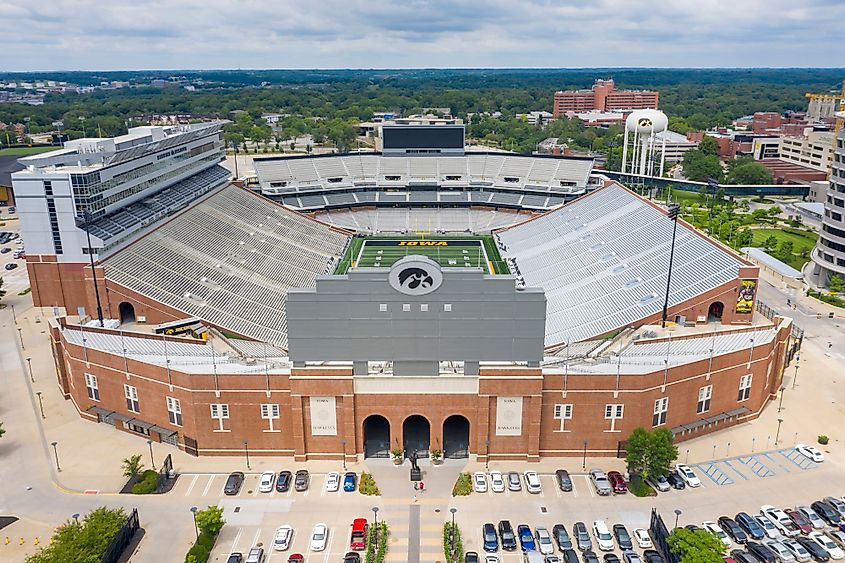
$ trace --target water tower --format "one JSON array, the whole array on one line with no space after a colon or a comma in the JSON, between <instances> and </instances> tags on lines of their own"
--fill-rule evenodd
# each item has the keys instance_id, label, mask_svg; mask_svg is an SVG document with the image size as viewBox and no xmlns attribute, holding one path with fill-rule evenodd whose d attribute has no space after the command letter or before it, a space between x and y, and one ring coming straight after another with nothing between
<instances>
[{"instance_id":1,"label":"water tower","mask_svg":"<svg viewBox=\"0 0 845 563\"><path fill-rule=\"evenodd\" d=\"M666 131L668 126L668 118L663 112L653 109L634 110L627 118L625 124L622 171L642 175L654 176L655 170L655 163L659 153L659 170L657 175L662 176L664 168L665 148L665 135L657 135ZM628 158L630 148L630 163Z\"/></svg>"}]
</instances>

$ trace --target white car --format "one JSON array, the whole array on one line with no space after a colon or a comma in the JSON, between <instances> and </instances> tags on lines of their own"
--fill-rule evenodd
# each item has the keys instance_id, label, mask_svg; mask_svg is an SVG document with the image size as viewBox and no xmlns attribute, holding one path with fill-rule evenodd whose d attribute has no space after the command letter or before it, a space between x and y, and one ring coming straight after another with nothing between
<instances>
[{"instance_id":1,"label":"white car","mask_svg":"<svg viewBox=\"0 0 845 563\"><path fill-rule=\"evenodd\" d=\"M804 444L799 444L795 446L796 450L803 455L811 460L816 463L820 463L824 461L824 455L818 449L813 446Z\"/></svg>"},{"instance_id":2,"label":"white car","mask_svg":"<svg viewBox=\"0 0 845 563\"><path fill-rule=\"evenodd\" d=\"M803 506L797 506L796 510L805 516L809 520L811 524L814 529L824 529L825 525L824 521L813 509L808 506L801 505Z\"/></svg>"},{"instance_id":3,"label":"white car","mask_svg":"<svg viewBox=\"0 0 845 563\"><path fill-rule=\"evenodd\" d=\"M769 518L782 535L789 537L793 537L799 535L800 531L794 523L784 511L771 505L762 505L759 513Z\"/></svg>"},{"instance_id":4,"label":"white car","mask_svg":"<svg viewBox=\"0 0 845 563\"><path fill-rule=\"evenodd\" d=\"M484 563L500 563L500 558L496 555L490 554L486 554L488 555L485 555Z\"/></svg>"},{"instance_id":5,"label":"white car","mask_svg":"<svg viewBox=\"0 0 845 563\"><path fill-rule=\"evenodd\" d=\"M483 493L487 492L487 484L486 475L482 472L475 472L473 475L473 485L475 493Z\"/></svg>"},{"instance_id":6,"label":"white car","mask_svg":"<svg viewBox=\"0 0 845 563\"><path fill-rule=\"evenodd\" d=\"M325 487L327 492L336 492L339 490L340 482L340 474L337 472L329 472L326 477Z\"/></svg>"},{"instance_id":7,"label":"white car","mask_svg":"<svg viewBox=\"0 0 845 563\"><path fill-rule=\"evenodd\" d=\"M289 525L283 525L277 529L274 538L273 546L276 551L283 551L289 549L293 534L293 528Z\"/></svg>"},{"instance_id":8,"label":"white car","mask_svg":"<svg viewBox=\"0 0 845 563\"><path fill-rule=\"evenodd\" d=\"M795 561L795 557L780 541L774 540L768 540L763 542L763 543L777 555L781 563L792 563Z\"/></svg>"},{"instance_id":9,"label":"white car","mask_svg":"<svg viewBox=\"0 0 845 563\"><path fill-rule=\"evenodd\" d=\"M523 473L526 484L527 492L534 494L538 494L542 492L542 488L540 480L538 474L534 471L527 471Z\"/></svg>"},{"instance_id":10,"label":"white car","mask_svg":"<svg viewBox=\"0 0 845 563\"><path fill-rule=\"evenodd\" d=\"M493 492L500 493L505 491L505 482L502 473L498 471L491 471L490 474L490 487Z\"/></svg>"},{"instance_id":11,"label":"white car","mask_svg":"<svg viewBox=\"0 0 845 563\"><path fill-rule=\"evenodd\" d=\"M812 559L811 555L803 546L793 539L786 538L779 541L794 557L797 562L802 563L806 563Z\"/></svg>"},{"instance_id":12,"label":"white car","mask_svg":"<svg viewBox=\"0 0 845 563\"><path fill-rule=\"evenodd\" d=\"M603 551L612 551L614 547L613 537L603 520L594 521L592 530L595 538L596 538L599 549Z\"/></svg>"},{"instance_id":13,"label":"white car","mask_svg":"<svg viewBox=\"0 0 845 563\"><path fill-rule=\"evenodd\" d=\"M706 521L702 523L702 527L707 530L714 534L724 543L726 547L730 547L732 545L732 541L729 537L716 522L710 521Z\"/></svg>"},{"instance_id":14,"label":"white car","mask_svg":"<svg viewBox=\"0 0 845 563\"><path fill-rule=\"evenodd\" d=\"M311 538L311 542L310 546L312 551L322 551L326 548L328 536L328 529L327 525L323 523L319 523L314 526Z\"/></svg>"},{"instance_id":15,"label":"white car","mask_svg":"<svg viewBox=\"0 0 845 563\"><path fill-rule=\"evenodd\" d=\"M688 486L693 488L698 487L702 484L700 480L695 474L690 467L684 464L679 464L675 467L678 474L686 484Z\"/></svg>"},{"instance_id":16,"label":"white car","mask_svg":"<svg viewBox=\"0 0 845 563\"><path fill-rule=\"evenodd\" d=\"M838 560L845 558L845 552L830 538L826 535L820 532L813 532L807 536L809 539L817 544L827 552L831 559Z\"/></svg>"},{"instance_id":17,"label":"white car","mask_svg":"<svg viewBox=\"0 0 845 563\"><path fill-rule=\"evenodd\" d=\"M554 546L549 531L544 527L537 527L535 530L535 536L538 550L545 555L554 554Z\"/></svg>"},{"instance_id":18,"label":"white car","mask_svg":"<svg viewBox=\"0 0 845 563\"><path fill-rule=\"evenodd\" d=\"M653 548L653 544L648 531L642 528L635 528L633 531L633 536L638 546L642 549L649 549Z\"/></svg>"},{"instance_id":19,"label":"white car","mask_svg":"<svg viewBox=\"0 0 845 563\"><path fill-rule=\"evenodd\" d=\"M274 488L275 480L275 473L271 471L266 471L261 474L258 488L259 492L266 493L272 492Z\"/></svg>"},{"instance_id":20,"label":"white car","mask_svg":"<svg viewBox=\"0 0 845 563\"><path fill-rule=\"evenodd\" d=\"M778 530L774 525L768 517L761 515L753 516L763 530L767 538L772 539L777 539L781 536Z\"/></svg>"}]
</instances>

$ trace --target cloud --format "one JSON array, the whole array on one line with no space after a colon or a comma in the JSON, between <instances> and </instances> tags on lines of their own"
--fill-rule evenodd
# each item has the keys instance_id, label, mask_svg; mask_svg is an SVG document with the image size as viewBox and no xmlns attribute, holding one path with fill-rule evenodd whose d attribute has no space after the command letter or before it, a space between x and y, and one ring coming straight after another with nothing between
<instances>
[{"instance_id":1,"label":"cloud","mask_svg":"<svg viewBox=\"0 0 845 563\"><path fill-rule=\"evenodd\" d=\"M840 22L845 21L845 3L835 0L733 0L411 0L399 1L377 0L225 0L40 0L28 3L0 0L1 70L176 68L307 68L442 67L745 66L841 66L838 49L830 47L841 44Z\"/></svg>"}]
</instances>

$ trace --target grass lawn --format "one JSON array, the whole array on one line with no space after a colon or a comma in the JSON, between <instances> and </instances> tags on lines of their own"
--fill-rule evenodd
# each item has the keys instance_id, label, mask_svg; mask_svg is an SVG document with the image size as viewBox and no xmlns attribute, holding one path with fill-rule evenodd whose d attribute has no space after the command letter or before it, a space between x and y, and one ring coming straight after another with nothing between
<instances>
[{"instance_id":1,"label":"grass lawn","mask_svg":"<svg viewBox=\"0 0 845 563\"><path fill-rule=\"evenodd\" d=\"M61 146L35 146L31 147L16 147L0 149L0 156L14 156L18 155L22 156L52 151L62 148Z\"/></svg>"},{"instance_id":2,"label":"grass lawn","mask_svg":"<svg viewBox=\"0 0 845 563\"><path fill-rule=\"evenodd\" d=\"M809 233L795 230L773 229L750 229L753 237L751 246L763 248L765 241L768 237L773 236L777 239L779 246L782 241L791 241L793 245L794 254L786 260L780 259L794 268L800 270L803 265L808 259L800 256L802 250L806 249L809 254L815 246L818 235L814 233Z\"/></svg>"}]
</instances>

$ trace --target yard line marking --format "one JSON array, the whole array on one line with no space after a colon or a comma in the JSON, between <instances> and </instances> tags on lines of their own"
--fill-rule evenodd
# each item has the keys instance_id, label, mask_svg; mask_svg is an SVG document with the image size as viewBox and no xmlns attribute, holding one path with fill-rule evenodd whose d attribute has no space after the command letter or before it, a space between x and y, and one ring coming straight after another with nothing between
<instances>
[{"instance_id":1,"label":"yard line marking","mask_svg":"<svg viewBox=\"0 0 845 563\"><path fill-rule=\"evenodd\" d=\"M207 495L212 484L215 479L215 475L211 475L203 491L202 496L206 496Z\"/></svg>"},{"instance_id":2,"label":"yard line marking","mask_svg":"<svg viewBox=\"0 0 845 563\"><path fill-rule=\"evenodd\" d=\"M184 496L189 496L191 493L199 477L198 473L196 476L195 474Z\"/></svg>"}]
</instances>

